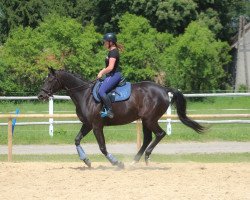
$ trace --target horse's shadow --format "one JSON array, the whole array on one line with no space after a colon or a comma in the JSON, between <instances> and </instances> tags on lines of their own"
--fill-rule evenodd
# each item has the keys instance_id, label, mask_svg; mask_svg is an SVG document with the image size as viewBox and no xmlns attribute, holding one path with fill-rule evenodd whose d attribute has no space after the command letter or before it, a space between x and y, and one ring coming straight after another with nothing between
<instances>
[{"instance_id":1,"label":"horse's shadow","mask_svg":"<svg viewBox=\"0 0 250 200\"><path fill-rule=\"evenodd\" d=\"M88 171L97 170L107 170L116 169L120 169L117 167L112 167L114 166L107 167L109 166L105 166L99 165L101 166L93 167L87 167L83 166L75 167L69 167L69 169L77 170L81 171L85 171L90 170Z\"/></svg>"},{"instance_id":2,"label":"horse's shadow","mask_svg":"<svg viewBox=\"0 0 250 200\"><path fill-rule=\"evenodd\" d=\"M69 169L77 170L81 171L85 171L92 170L90 171L97 170L95 171L105 170L122 171L124 170L129 171L145 170L146 171L153 171L157 170L166 171L171 169L171 167L164 167L148 166L130 166L130 165L123 167L125 168L121 168L114 166L106 166L100 165L96 167L91 167L91 168L83 166L81 167L70 167Z\"/></svg>"},{"instance_id":3,"label":"horse's shadow","mask_svg":"<svg viewBox=\"0 0 250 200\"><path fill-rule=\"evenodd\" d=\"M150 171L160 170L161 171L166 171L171 169L171 167L162 167L148 166L137 166L139 167L135 166L131 167L132 166L128 167L128 170L131 171L141 170Z\"/></svg>"}]
</instances>

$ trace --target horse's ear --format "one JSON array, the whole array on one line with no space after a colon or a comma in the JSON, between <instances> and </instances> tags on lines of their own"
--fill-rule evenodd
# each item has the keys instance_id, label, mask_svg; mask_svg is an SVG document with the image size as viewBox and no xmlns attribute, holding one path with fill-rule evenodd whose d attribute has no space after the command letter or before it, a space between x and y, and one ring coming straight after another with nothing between
<instances>
[{"instance_id":1,"label":"horse's ear","mask_svg":"<svg viewBox=\"0 0 250 200\"><path fill-rule=\"evenodd\" d=\"M49 70L51 74L55 75L55 69L52 67L48 67Z\"/></svg>"}]
</instances>

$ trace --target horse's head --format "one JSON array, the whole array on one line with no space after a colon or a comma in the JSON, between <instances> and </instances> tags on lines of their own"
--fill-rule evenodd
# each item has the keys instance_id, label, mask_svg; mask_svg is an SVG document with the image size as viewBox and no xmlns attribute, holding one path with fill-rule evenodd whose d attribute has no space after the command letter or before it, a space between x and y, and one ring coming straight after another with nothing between
<instances>
[{"instance_id":1,"label":"horse's head","mask_svg":"<svg viewBox=\"0 0 250 200\"><path fill-rule=\"evenodd\" d=\"M63 88L63 87L59 79L58 75L58 71L52 68L49 68L50 72L45 80L45 82L41 89L40 93L38 95L38 99L43 100L48 100L49 98L49 97L53 96L53 94L57 92Z\"/></svg>"}]
</instances>

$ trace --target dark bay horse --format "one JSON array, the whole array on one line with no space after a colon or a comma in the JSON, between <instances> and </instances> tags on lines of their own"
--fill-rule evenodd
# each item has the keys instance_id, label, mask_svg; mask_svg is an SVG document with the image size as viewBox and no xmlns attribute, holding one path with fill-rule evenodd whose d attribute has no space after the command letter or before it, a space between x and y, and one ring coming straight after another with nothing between
<instances>
[{"instance_id":1,"label":"dark bay horse","mask_svg":"<svg viewBox=\"0 0 250 200\"><path fill-rule=\"evenodd\" d=\"M39 99L46 100L55 93L64 89L71 98L76 107L76 113L80 120L83 124L78 134L75 139L76 148L81 160L83 160L90 168L91 164L80 144L81 139L87 135L92 129L93 131L101 151L112 164L120 167L124 167L123 163L118 161L113 155L107 152L103 130L104 126L121 125L130 123L138 119L142 119L143 133L143 144L134 158L134 162L138 162L145 151L145 160L147 164L150 155L155 147L167 133L159 126L158 121L166 111L170 103L174 103L176 107L177 113L179 118L182 123L199 133L204 132L204 127L186 116L186 101L183 95L180 91L173 89L164 87L152 82L143 82L132 84L131 97L126 101L112 103L114 118L101 118L99 113L102 108L102 104L95 101L92 95L92 90L94 83L83 79L79 76L63 70L55 70L50 67L50 72L38 96ZM168 91L173 94L172 102L169 101ZM155 134L155 138L152 143L152 132Z\"/></svg>"}]
</instances>

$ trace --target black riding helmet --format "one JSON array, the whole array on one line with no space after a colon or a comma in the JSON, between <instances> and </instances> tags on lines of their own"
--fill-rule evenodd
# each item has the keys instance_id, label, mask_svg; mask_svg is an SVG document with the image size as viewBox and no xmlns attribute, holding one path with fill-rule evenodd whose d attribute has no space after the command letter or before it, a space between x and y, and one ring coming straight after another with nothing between
<instances>
[{"instance_id":1,"label":"black riding helmet","mask_svg":"<svg viewBox=\"0 0 250 200\"><path fill-rule=\"evenodd\" d=\"M117 38L115 34L116 33L107 33L103 36L103 40L106 41L110 41L114 43L118 42L117 41Z\"/></svg>"}]
</instances>

